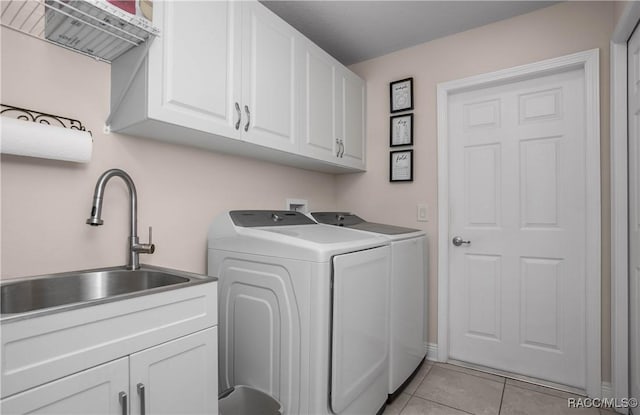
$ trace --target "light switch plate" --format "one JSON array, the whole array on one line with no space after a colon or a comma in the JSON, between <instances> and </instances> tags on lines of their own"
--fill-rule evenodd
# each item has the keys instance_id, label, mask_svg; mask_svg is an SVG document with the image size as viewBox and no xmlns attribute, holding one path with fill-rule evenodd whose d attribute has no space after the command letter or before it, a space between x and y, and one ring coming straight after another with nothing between
<instances>
[{"instance_id":1,"label":"light switch plate","mask_svg":"<svg viewBox=\"0 0 640 415\"><path fill-rule=\"evenodd\" d=\"M417 207L417 221L422 222L427 222L428 220L428 205L426 204L418 204Z\"/></svg>"}]
</instances>

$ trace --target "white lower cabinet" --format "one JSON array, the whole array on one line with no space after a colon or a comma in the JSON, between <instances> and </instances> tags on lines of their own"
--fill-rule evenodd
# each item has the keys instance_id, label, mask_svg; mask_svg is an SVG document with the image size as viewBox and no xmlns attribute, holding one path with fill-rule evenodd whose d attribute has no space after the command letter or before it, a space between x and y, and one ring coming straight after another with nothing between
<instances>
[{"instance_id":1,"label":"white lower cabinet","mask_svg":"<svg viewBox=\"0 0 640 415\"><path fill-rule=\"evenodd\" d=\"M130 415L193 414L217 414L217 327L212 327L74 374L11 396L0 401L0 413L7 415L13 414L86 415L97 414Z\"/></svg>"},{"instance_id":2,"label":"white lower cabinet","mask_svg":"<svg viewBox=\"0 0 640 415\"><path fill-rule=\"evenodd\" d=\"M122 405L127 403L122 399L119 394L127 394L129 389L129 360L127 356L117 360L103 364L6 398L0 401L0 413L5 415L20 414L32 414L101 415L105 414L118 415L125 413Z\"/></svg>"},{"instance_id":3,"label":"white lower cabinet","mask_svg":"<svg viewBox=\"0 0 640 415\"><path fill-rule=\"evenodd\" d=\"M190 415L217 414L217 377L217 328L213 327L202 331L134 354L130 356L131 415L140 415L151 414L155 415L170 414Z\"/></svg>"}]
</instances>

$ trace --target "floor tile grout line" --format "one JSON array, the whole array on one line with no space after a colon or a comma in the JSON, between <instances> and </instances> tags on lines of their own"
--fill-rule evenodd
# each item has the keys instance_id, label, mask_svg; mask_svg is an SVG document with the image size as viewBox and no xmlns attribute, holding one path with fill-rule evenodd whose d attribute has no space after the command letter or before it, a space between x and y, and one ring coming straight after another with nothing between
<instances>
[{"instance_id":1,"label":"floor tile grout line","mask_svg":"<svg viewBox=\"0 0 640 415\"><path fill-rule=\"evenodd\" d=\"M504 378L503 387L501 397L500 404L498 408L498 415L500 415L502 411L502 407L504 399L504 396L506 388L506 378Z\"/></svg>"},{"instance_id":2,"label":"floor tile grout line","mask_svg":"<svg viewBox=\"0 0 640 415\"><path fill-rule=\"evenodd\" d=\"M573 387L556 383L557 386L546 385L538 382L545 382L541 379L537 380L533 379L530 381L525 379L521 376L512 373L513 376L499 374L498 372L492 372L490 369L486 371L468 366L445 362L435 362L434 365L438 365L445 368L457 368L459 372L464 373L463 369L466 370L480 373L485 375L503 378L507 380L507 382L512 381L519 382L567 394L582 397L587 397L587 395L579 393L577 390L573 391L561 388L564 386L568 388L577 389ZM474 376L483 377L482 375L472 375ZM457 369L449 369L453 371ZM640 414L633 414L636 415L640 415Z\"/></svg>"},{"instance_id":3,"label":"floor tile grout line","mask_svg":"<svg viewBox=\"0 0 640 415\"><path fill-rule=\"evenodd\" d=\"M422 384L429 374L433 368L433 365L431 365L431 367L427 369L425 374L424 375L420 380L414 391L411 394L411 396L415 396L415 394Z\"/></svg>"},{"instance_id":4,"label":"floor tile grout line","mask_svg":"<svg viewBox=\"0 0 640 415\"><path fill-rule=\"evenodd\" d=\"M408 403L413 397L412 394L407 400L400 410L398 411L398 415L401 415L404 410L406 407Z\"/></svg>"},{"instance_id":5,"label":"floor tile grout line","mask_svg":"<svg viewBox=\"0 0 640 415\"><path fill-rule=\"evenodd\" d=\"M463 409L457 408L443 403L430 399L415 395L415 399L416 398L433 403L434 403L441 406L456 410L457 411L472 415L474 414Z\"/></svg>"},{"instance_id":6,"label":"floor tile grout line","mask_svg":"<svg viewBox=\"0 0 640 415\"><path fill-rule=\"evenodd\" d=\"M451 369L447 367L439 365L440 368L458 373L466 374L470 376L474 376L474 377L490 381L497 383L506 382L506 378L502 376L490 374L488 372L487 375L495 376L503 379L501 381L490 378L486 376L469 373L465 371L453 369ZM475 370L473 369L466 369L469 370Z\"/></svg>"},{"instance_id":7,"label":"floor tile grout line","mask_svg":"<svg viewBox=\"0 0 640 415\"><path fill-rule=\"evenodd\" d=\"M546 392L521 386L513 384L507 384L510 386L518 388L524 390L532 392L536 392L547 396L565 400L569 398L567 397L562 397ZM534 384L530 384L532 385L542 387L540 388L544 388L546 387ZM582 396L575 394L571 394L579 397L583 397ZM561 392L570 394L571 393L567 392L559 391Z\"/></svg>"},{"instance_id":8,"label":"floor tile grout line","mask_svg":"<svg viewBox=\"0 0 640 415\"><path fill-rule=\"evenodd\" d=\"M503 397L507 378L496 375L492 375L501 378L501 380L490 379L486 377L472 374L465 371L452 369L442 365L438 365L434 364L429 370L420 383L412 395L418 398L431 402L459 411L470 414L473 414L463 409L458 408L430 399L424 397L420 395L417 395L417 392L431 372L436 366L447 371L462 375L466 375L471 376L476 379L493 382L493 383L502 384L502 392L500 405L501 407L502 401L502 395ZM499 412L500 411L500 407L498 407Z\"/></svg>"}]
</instances>

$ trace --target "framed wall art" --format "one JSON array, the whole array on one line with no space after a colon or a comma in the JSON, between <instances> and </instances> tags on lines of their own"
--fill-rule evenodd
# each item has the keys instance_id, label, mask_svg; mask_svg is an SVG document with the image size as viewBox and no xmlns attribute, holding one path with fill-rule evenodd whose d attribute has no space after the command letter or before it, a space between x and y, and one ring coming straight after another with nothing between
<instances>
[{"instance_id":1,"label":"framed wall art","mask_svg":"<svg viewBox=\"0 0 640 415\"><path fill-rule=\"evenodd\" d=\"M393 113L405 111L413 109L413 78L407 78L390 83L390 112Z\"/></svg>"},{"instance_id":2,"label":"framed wall art","mask_svg":"<svg viewBox=\"0 0 640 415\"><path fill-rule=\"evenodd\" d=\"M413 114L407 114L390 117L390 146L392 147L413 145Z\"/></svg>"},{"instance_id":3,"label":"framed wall art","mask_svg":"<svg viewBox=\"0 0 640 415\"><path fill-rule=\"evenodd\" d=\"M413 182L413 150L402 150L400 151L390 151L390 182Z\"/></svg>"}]
</instances>

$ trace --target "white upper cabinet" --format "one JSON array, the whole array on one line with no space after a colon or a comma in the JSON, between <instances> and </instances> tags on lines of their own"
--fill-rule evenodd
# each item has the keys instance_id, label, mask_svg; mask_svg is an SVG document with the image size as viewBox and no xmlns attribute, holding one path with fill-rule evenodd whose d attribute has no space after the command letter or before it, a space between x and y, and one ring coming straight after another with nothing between
<instances>
[{"instance_id":1,"label":"white upper cabinet","mask_svg":"<svg viewBox=\"0 0 640 415\"><path fill-rule=\"evenodd\" d=\"M243 31L242 42L242 99L244 140L250 142L273 148L293 152L297 151L296 133L297 119L297 77L300 71L297 65L296 53L297 43L301 41L300 34L257 2L242 2L242 27Z\"/></svg>"},{"instance_id":2,"label":"white upper cabinet","mask_svg":"<svg viewBox=\"0 0 640 415\"><path fill-rule=\"evenodd\" d=\"M365 164L365 84L363 80L356 75L343 68L338 71L338 90L340 94L338 110L338 138L342 140L342 151L340 154L341 162L346 165L351 167L364 169Z\"/></svg>"},{"instance_id":3,"label":"white upper cabinet","mask_svg":"<svg viewBox=\"0 0 640 415\"><path fill-rule=\"evenodd\" d=\"M219 1L168 1L154 4L154 20L162 30L162 36L154 41L149 54L149 116L170 123L209 132L238 138L241 134L234 128L239 114L234 107L239 98L240 86L240 57L236 45L240 39L240 24L234 3Z\"/></svg>"},{"instance_id":4,"label":"white upper cabinet","mask_svg":"<svg viewBox=\"0 0 640 415\"><path fill-rule=\"evenodd\" d=\"M112 62L112 93L111 114L108 121L111 131L147 137L257 158L314 170L333 172L364 171L364 129L364 101L360 99L364 82L257 1L176 1L154 2L154 24L161 29L161 35L152 43L146 58L144 47L135 48Z\"/></svg>"},{"instance_id":5,"label":"white upper cabinet","mask_svg":"<svg viewBox=\"0 0 640 415\"><path fill-rule=\"evenodd\" d=\"M306 42L302 53L303 69L301 92L300 152L314 158L360 170L365 170L365 82L354 74L321 49L311 42Z\"/></svg>"},{"instance_id":6,"label":"white upper cabinet","mask_svg":"<svg viewBox=\"0 0 640 415\"><path fill-rule=\"evenodd\" d=\"M336 101L338 94L336 78L337 62L325 52L313 44L306 42L302 53L303 67L303 74L301 78L301 90L300 139L300 150L302 154L329 162L338 162L338 143L336 119L337 113Z\"/></svg>"}]
</instances>

